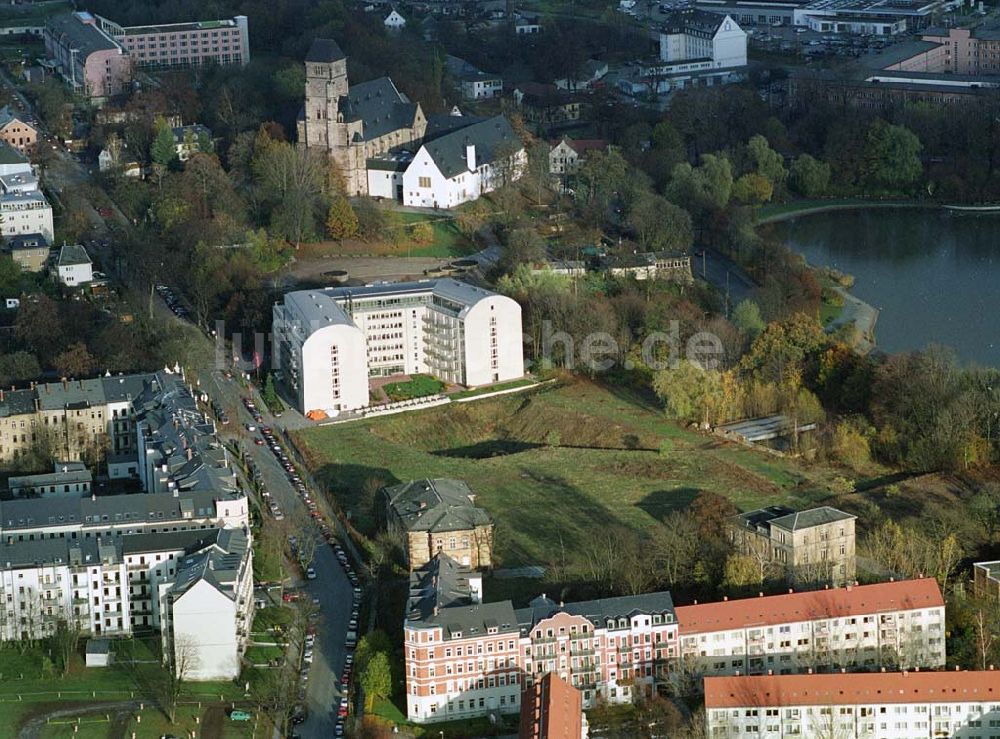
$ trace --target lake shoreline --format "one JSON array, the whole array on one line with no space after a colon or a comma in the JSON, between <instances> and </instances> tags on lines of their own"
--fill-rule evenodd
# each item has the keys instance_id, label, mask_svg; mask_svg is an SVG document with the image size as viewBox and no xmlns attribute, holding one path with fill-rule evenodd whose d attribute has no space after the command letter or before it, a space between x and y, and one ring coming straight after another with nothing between
<instances>
[{"instance_id":1,"label":"lake shoreline","mask_svg":"<svg viewBox=\"0 0 1000 739\"><path fill-rule=\"evenodd\" d=\"M889 208L923 208L931 210L946 209L945 205L923 201L906 201L859 200L850 202L836 201L825 203L821 201L811 201L815 205L805 205L801 208L789 210L759 217L756 225L761 226L785 221L799 217L837 211Z\"/></svg>"}]
</instances>

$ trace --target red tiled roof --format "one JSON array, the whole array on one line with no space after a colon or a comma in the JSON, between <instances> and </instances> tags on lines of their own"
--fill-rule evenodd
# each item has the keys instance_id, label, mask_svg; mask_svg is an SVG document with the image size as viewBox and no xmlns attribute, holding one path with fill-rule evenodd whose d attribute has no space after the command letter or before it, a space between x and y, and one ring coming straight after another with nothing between
<instances>
[{"instance_id":1,"label":"red tiled roof","mask_svg":"<svg viewBox=\"0 0 1000 739\"><path fill-rule=\"evenodd\" d=\"M1000 671L941 671L936 672L852 673L711 677L704 678L705 705L707 709L743 707L879 704L930 702L964 703L980 701L1000 702Z\"/></svg>"},{"instance_id":2,"label":"red tiled roof","mask_svg":"<svg viewBox=\"0 0 1000 739\"><path fill-rule=\"evenodd\" d=\"M892 611L938 607L945 605L939 587L934 577L912 580L846 587L675 607L680 635L730 630L748 627L773 625L824 618L844 617Z\"/></svg>"},{"instance_id":3,"label":"red tiled roof","mask_svg":"<svg viewBox=\"0 0 1000 739\"><path fill-rule=\"evenodd\" d=\"M554 673L548 673L538 682L523 691L521 709L519 739L579 739L582 733L582 699L580 691Z\"/></svg>"},{"instance_id":4,"label":"red tiled roof","mask_svg":"<svg viewBox=\"0 0 1000 739\"><path fill-rule=\"evenodd\" d=\"M608 146L607 142L601 139L580 139L574 140L570 139L566 139L569 146L579 154L594 150L604 150Z\"/></svg>"}]
</instances>

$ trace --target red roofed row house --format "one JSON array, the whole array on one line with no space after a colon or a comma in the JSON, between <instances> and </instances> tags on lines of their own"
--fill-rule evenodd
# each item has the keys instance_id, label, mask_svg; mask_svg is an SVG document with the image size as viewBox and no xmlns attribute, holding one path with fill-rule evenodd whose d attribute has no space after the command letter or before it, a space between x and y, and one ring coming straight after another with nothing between
<instances>
[{"instance_id":1,"label":"red roofed row house","mask_svg":"<svg viewBox=\"0 0 1000 739\"><path fill-rule=\"evenodd\" d=\"M658 684L705 674L774 673L906 666L932 668L944 665L944 602L933 578L730 601L675 608L668 592L564 604L540 596L527 608L515 610L510 602L481 603L481 577L442 554L411 575L410 596L404 628L408 716L414 722L461 719L493 712L514 713L520 709L521 692L552 672L581 691L587 709L599 699L618 704L653 694Z\"/></svg>"},{"instance_id":2,"label":"red roofed row house","mask_svg":"<svg viewBox=\"0 0 1000 739\"><path fill-rule=\"evenodd\" d=\"M915 739L925 737L960 737L964 739L987 739L1000 736L1000 671L967 671L824 674L711 677L705 679L706 730L711 739L733 737L811 737L883 739Z\"/></svg>"}]
</instances>

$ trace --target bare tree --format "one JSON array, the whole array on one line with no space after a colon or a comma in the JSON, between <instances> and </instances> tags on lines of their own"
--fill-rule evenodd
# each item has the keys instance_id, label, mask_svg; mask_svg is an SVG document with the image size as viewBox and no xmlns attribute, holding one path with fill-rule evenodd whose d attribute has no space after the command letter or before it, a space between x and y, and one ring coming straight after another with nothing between
<instances>
[{"instance_id":1,"label":"bare tree","mask_svg":"<svg viewBox=\"0 0 1000 739\"><path fill-rule=\"evenodd\" d=\"M989 656L991 655L995 639L993 618L981 604L976 609L972 619L977 653L979 657L981 670L986 670L989 662Z\"/></svg>"},{"instance_id":2,"label":"bare tree","mask_svg":"<svg viewBox=\"0 0 1000 739\"><path fill-rule=\"evenodd\" d=\"M168 647L173 652L167 658L170 662L163 688L163 709L171 723L175 722L177 708L184 682L190 679L200 664L200 658L195 640L188 634L175 635Z\"/></svg>"}]
</instances>

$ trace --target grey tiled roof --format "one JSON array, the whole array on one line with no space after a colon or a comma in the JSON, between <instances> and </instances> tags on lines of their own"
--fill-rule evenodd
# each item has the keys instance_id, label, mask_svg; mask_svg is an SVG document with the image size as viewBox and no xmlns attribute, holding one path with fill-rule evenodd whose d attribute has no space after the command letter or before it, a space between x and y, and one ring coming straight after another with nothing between
<instances>
[{"instance_id":1,"label":"grey tiled roof","mask_svg":"<svg viewBox=\"0 0 1000 739\"><path fill-rule=\"evenodd\" d=\"M425 142L424 146L443 175L449 178L469 170L466 160L466 147L470 144L475 145L475 162L477 167L492 162L508 148L512 152L522 148L522 143L504 116L495 117L460 128Z\"/></svg>"},{"instance_id":2,"label":"grey tiled roof","mask_svg":"<svg viewBox=\"0 0 1000 739\"><path fill-rule=\"evenodd\" d=\"M74 13L68 12L51 17L47 24L50 33L55 36L60 44L64 46L69 46L80 50L79 61L84 62L89 55L95 52L105 50L111 50L119 48L118 44L93 24L81 22Z\"/></svg>"},{"instance_id":3,"label":"grey tiled roof","mask_svg":"<svg viewBox=\"0 0 1000 739\"><path fill-rule=\"evenodd\" d=\"M854 519L854 516L829 506L824 506L791 514L772 520L771 525L793 531L846 520Z\"/></svg>"},{"instance_id":4,"label":"grey tiled roof","mask_svg":"<svg viewBox=\"0 0 1000 739\"><path fill-rule=\"evenodd\" d=\"M6 142L0 141L0 164L28 164L28 159Z\"/></svg>"},{"instance_id":5,"label":"grey tiled roof","mask_svg":"<svg viewBox=\"0 0 1000 739\"><path fill-rule=\"evenodd\" d=\"M499 633L514 633L520 630L510 601L490 603L474 603L471 595L469 579L478 575L445 554L439 554L421 569L411 574L409 597L407 607L407 623L412 626L442 627L446 641L460 632L464 637L487 633L490 628L495 627Z\"/></svg>"},{"instance_id":6,"label":"grey tiled roof","mask_svg":"<svg viewBox=\"0 0 1000 739\"><path fill-rule=\"evenodd\" d=\"M406 96L398 91L389 76L351 85L347 96L341 97L340 110L344 115L344 121L363 121L363 140L373 140L394 131L414 126L417 105L410 102Z\"/></svg>"},{"instance_id":7,"label":"grey tiled roof","mask_svg":"<svg viewBox=\"0 0 1000 739\"><path fill-rule=\"evenodd\" d=\"M518 621L522 628L527 631L539 621L561 612L585 617L596 626L604 627L611 618L629 617L640 614L657 614L666 615L671 621L675 619L674 605L669 590L630 596L624 596L571 603L560 605L545 597L536 598L528 607L515 611Z\"/></svg>"},{"instance_id":8,"label":"grey tiled roof","mask_svg":"<svg viewBox=\"0 0 1000 739\"><path fill-rule=\"evenodd\" d=\"M789 531L793 531L845 520L857 518L852 515L829 506L823 506L798 512L786 506L777 505L738 514L735 518L743 528L765 530L769 526L777 526Z\"/></svg>"},{"instance_id":9,"label":"grey tiled roof","mask_svg":"<svg viewBox=\"0 0 1000 739\"><path fill-rule=\"evenodd\" d=\"M201 580L207 582L232 600L236 597L235 585L238 580L241 566L246 560L249 547L249 541L246 534L240 529L226 529L218 532L217 539L213 546L183 559L179 562L174 583L171 588L170 596L175 599L180 597Z\"/></svg>"},{"instance_id":10,"label":"grey tiled roof","mask_svg":"<svg viewBox=\"0 0 1000 739\"><path fill-rule=\"evenodd\" d=\"M316 38L313 41L305 58L305 62L329 63L341 60L347 58L335 40L323 38Z\"/></svg>"},{"instance_id":11,"label":"grey tiled roof","mask_svg":"<svg viewBox=\"0 0 1000 739\"><path fill-rule=\"evenodd\" d=\"M128 555L149 552L179 550L190 552L196 552L216 543L222 530L218 529L191 529L183 531L141 533L123 536L122 540L123 554Z\"/></svg>"},{"instance_id":12,"label":"grey tiled roof","mask_svg":"<svg viewBox=\"0 0 1000 739\"><path fill-rule=\"evenodd\" d=\"M58 259L58 266L69 266L87 264L91 264L91 260L86 250L82 245L74 244L65 244L61 247Z\"/></svg>"},{"instance_id":13,"label":"grey tiled roof","mask_svg":"<svg viewBox=\"0 0 1000 739\"><path fill-rule=\"evenodd\" d=\"M449 531L470 530L477 526L490 524L490 518L487 512L473 503L474 493L463 480L445 479L426 479L409 482L386 489L389 506L399 521L410 531L445 532Z\"/></svg>"}]
</instances>

